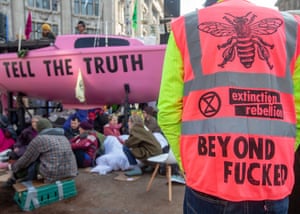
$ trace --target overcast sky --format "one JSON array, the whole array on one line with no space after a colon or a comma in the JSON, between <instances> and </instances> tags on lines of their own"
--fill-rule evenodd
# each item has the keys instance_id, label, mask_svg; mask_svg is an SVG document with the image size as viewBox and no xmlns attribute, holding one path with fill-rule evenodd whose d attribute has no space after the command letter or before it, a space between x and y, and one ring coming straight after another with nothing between
<instances>
[{"instance_id":1,"label":"overcast sky","mask_svg":"<svg viewBox=\"0 0 300 214\"><path fill-rule=\"evenodd\" d=\"M197 8L201 8L205 1L206 0L181 0L180 2L181 10L181 14L184 14L188 12L192 11ZM270 7L274 7L275 4L277 0L250 0L250 1L256 3L254 4ZM196 6L195 2L199 2L198 3Z\"/></svg>"}]
</instances>

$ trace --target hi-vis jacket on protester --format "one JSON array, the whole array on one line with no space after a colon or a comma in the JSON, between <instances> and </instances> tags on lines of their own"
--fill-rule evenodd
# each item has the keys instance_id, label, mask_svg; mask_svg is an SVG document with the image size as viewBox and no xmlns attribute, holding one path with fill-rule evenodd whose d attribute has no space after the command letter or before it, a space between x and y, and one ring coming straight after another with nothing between
<instances>
[{"instance_id":1,"label":"hi-vis jacket on protester","mask_svg":"<svg viewBox=\"0 0 300 214\"><path fill-rule=\"evenodd\" d=\"M232 201L276 199L284 198L290 194L294 183L293 163L296 140L296 126L299 121L300 95L300 18L287 13L281 13L273 9L256 6L245 0L226 0L207 8L192 12L176 19L171 24L171 32L166 52L158 106L158 121L171 146L179 163L186 173L186 184L195 190Z\"/></svg>"}]
</instances>

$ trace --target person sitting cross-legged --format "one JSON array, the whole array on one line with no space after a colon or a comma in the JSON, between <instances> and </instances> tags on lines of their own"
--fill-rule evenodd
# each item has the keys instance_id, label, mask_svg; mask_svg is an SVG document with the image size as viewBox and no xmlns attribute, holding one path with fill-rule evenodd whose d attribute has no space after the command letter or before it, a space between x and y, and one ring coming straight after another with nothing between
<instances>
[{"instance_id":1,"label":"person sitting cross-legged","mask_svg":"<svg viewBox=\"0 0 300 214\"><path fill-rule=\"evenodd\" d=\"M51 183L62 179L69 178L77 176L77 167L75 157L72 151L70 144L68 140L64 135L63 129L59 128L52 128L52 124L48 119L42 118L36 124L38 135L31 141L27 147L25 152L16 162L12 164L13 177L7 181L7 185L12 185L15 181L19 179L23 181L28 180L34 180L38 178L38 174L43 178L45 183Z\"/></svg>"},{"instance_id":2,"label":"person sitting cross-legged","mask_svg":"<svg viewBox=\"0 0 300 214\"><path fill-rule=\"evenodd\" d=\"M137 161L138 160L145 163L148 158L152 156L158 155L162 153L162 149L160 143L156 139L150 130L145 127L142 117L139 114L129 116L128 124L129 130L129 135L128 139L124 143L123 150L127 157L131 166L131 170L124 173L128 176L133 176L142 174L142 171Z\"/></svg>"},{"instance_id":3,"label":"person sitting cross-legged","mask_svg":"<svg viewBox=\"0 0 300 214\"><path fill-rule=\"evenodd\" d=\"M72 148L76 158L77 164L79 168L84 168L94 166L96 155L99 146L98 139L96 133L93 129L93 124L87 121L82 121L79 126L79 135L75 136L74 138L70 139L71 145Z\"/></svg>"}]
</instances>

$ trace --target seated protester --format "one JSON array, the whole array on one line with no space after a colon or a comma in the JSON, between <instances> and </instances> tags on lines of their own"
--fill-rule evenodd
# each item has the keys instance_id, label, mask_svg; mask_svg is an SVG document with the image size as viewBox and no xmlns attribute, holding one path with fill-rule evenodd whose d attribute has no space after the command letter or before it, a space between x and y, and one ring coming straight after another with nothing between
<instances>
[{"instance_id":1,"label":"seated protester","mask_svg":"<svg viewBox=\"0 0 300 214\"><path fill-rule=\"evenodd\" d=\"M70 140L72 149L75 155L78 167L81 168L89 167L94 166L94 162L96 157L96 155L98 148L99 143L98 142L98 138L94 130L93 129L93 124L87 121L84 121L80 123L79 128L79 135L71 139Z\"/></svg>"},{"instance_id":2,"label":"seated protester","mask_svg":"<svg viewBox=\"0 0 300 214\"><path fill-rule=\"evenodd\" d=\"M108 122L104 127L104 135L107 136L114 136L118 138L119 142L123 144L124 143L122 139L120 138L121 132L120 134L120 129L122 126L122 124L118 124L118 116L115 114L110 114L108 118Z\"/></svg>"},{"instance_id":3,"label":"seated protester","mask_svg":"<svg viewBox=\"0 0 300 214\"><path fill-rule=\"evenodd\" d=\"M31 126L28 127L22 130L21 134L17 137L16 143L14 145L13 150L10 154L10 160L16 160L23 155L28 145L35 136L37 136L38 132L37 131L37 125L36 127L37 122L43 117L38 116L33 116L31 120Z\"/></svg>"},{"instance_id":4,"label":"seated protester","mask_svg":"<svg viewBox=\"0 0 300 214\"><path fill-rule=\"evenodd\" d=\"M147 128L152 132L157 132L161 133L161 130L158 124L156 119L153 115L154 110L153 109L151 106L148 106L144 107L144 108L142 112L144 117L144 123Z\"/></svg>"},{"instance_id":5,"label":"seated protester","mask_svg":"<svg viewBox=\"0 0 300 214\"><path fill-rule=\"evenodd\" d=\"M11 161L13 162L15 160L19 159L25 152L27 147L31 141L36 135L33 134L30 130L26 129L24 129L18 137L16 142L13 147L13 149L9 156Z\"/></svg>"},{"instance_id":6,"label":"seated protester","mask_svg":"<svg viewBox=\"0 0 300 214\"><path fill-rule=\"evenodd\" d=\"M99 132L103 134L104 134L104 127L108 122L108 114L106 113L102 110L103 111L100 111L96 112L96 117L94 121L94 129Z\"/></svg>"},{"instance_id":7,"label":"seated protester","mask_svg":"<svg viewBox=\"0 0 300 214\"><path fill-rule=\"evenodd\" d=\"M37 123L41 118L42 120L42 117L38 115L36 115L32 117L31 122L31 126L28 127L23 130L25 130L30 131L33 136L37 136L38 134L37 127Z\"/></svg>"},{"instance_id":8,"label":"seated protester","mask_svg":"<svg viewBox=\"0 0 300 214\"><path fill-rule=\"evenodd\" d=\"M80 120L78 116L74 115L71 119L70 124L70 126L66 128L65 129L65 136L69 139L70 139L78 135L79 135L79 128Z\"/></svg>"},{"instance_id":9,"label":"seated protester","mask_svg":"<svg viewBox=\"0 0 300 214\"><path fill-rule=\"evenodd\" d=\"M78 117L80 122L83 121L87 120L88 116L88 110L81 110L77 109L76 108L75 113L71 114L66 120L63 125L63 129L66 130L70 127L71 121L71 120L74 116Z\"/></svg>"},{"instance_id":10,"label":"seated protester","mask_svg":"<svg viewBox=\"0 0 300 214\"><path fill-rule=\"evenodd\" d=\"M9 149L12 149L17 137L16 131L14 130L13 126L9 124L7 117L3 115L1 115L0 118L0 152L2 152Z\"/></svg>"},{"instance_id":11,"label":"seated protester","mask_svg":"<svg viewBox=\"0 0 300 214\"><path fill-rule=\"evenodd\" d=\"M154 135L158 141L160 143L163 150L163 153L168 153L169 149L169 145L160 128L156 119L153 115L154 115L154 111L152 107L150 106L145 106L142 112L144 117L144 123L147 128L151 131L152 131Z\"/></svg>"},{"instance_id":12,"label":"seated protester","mask_svg":"<svg viewBox=\"0 0 300 214\"><path fill-rule=\"evenodd\" d=\"M105 153L105 149L104 144L106 137L105 135L98 131L97 132L94 128L93 132L97 137L98 143L98 147L96 153L96 157L94 158L96 158L104 154Z\"/></svg>"},{"instance_id":13,"label":"seated protester","mask_svg":"<svg viewBox=\"0 0 300 214\"><path fill-rule=\"evenodd\" d=\"M152 132L147 129L144 124L142 117L137 114L130 116L128 121L129 133L129 138L125 141L124 145L123 150L127 157L131 166L132 170L125 172L125 175L129 176L133 176L142 174L142 171L138 164L136 159L143 162L147 160L149 157L161 154L162 150L160 143L156 139L152 133Z\"/></svg>"},{"instance_id":14,"label":"seated protester","mask_svg":"<svg viewBox=\"0 0 300 214\"><path fill-rule=\"evenodd\" d=\"M16 162L12 164L12 168L14 175L7 183L8 186L14 183L15 179L30 180L37 179L37 174L41 175L45 183L51 183L63 179L77 176L77 169L76 160L71 148L70 144L68 140L65 136L62 128L52 128L52 124L48 119L42 118L37 123L37 128L38 134L30 143L27 148L25 152Z\"/></svg>"},{"instance_id":15,"label":"seated protester","mask_svg":"<svg viewBox=\"0 0 300 214\"><path fill-rule=\"evenodd\" d=\"M91 170L91 172L95 172L103 175L108 173L112 171L117 171L121 170L124 171L129 169L130 165L127 156L124 154L123 149L123 145L119 143L118 139L114 136L107 136L104 141L103 143L104 149L105 152L100 156L96 158L96 165Z\"/></svg>"}]
</instances>

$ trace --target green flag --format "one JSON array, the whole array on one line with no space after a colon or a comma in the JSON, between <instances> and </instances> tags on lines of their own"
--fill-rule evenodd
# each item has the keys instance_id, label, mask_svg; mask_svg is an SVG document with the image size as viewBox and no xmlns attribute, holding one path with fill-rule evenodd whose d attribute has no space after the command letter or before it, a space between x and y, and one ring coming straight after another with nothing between
<instances>
[{"instance_id":1,"label":"green flag","mask_svg":"<svg viewBox=\"0 0 300 214\"><path fill-rule=\"evenodd\" d=\"M135 0L133 13L132 18L132 27L135 29L137 29L137 0Z\"/></svg>"}]
</instances>

